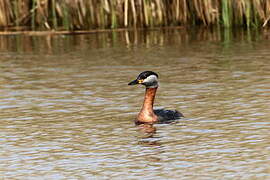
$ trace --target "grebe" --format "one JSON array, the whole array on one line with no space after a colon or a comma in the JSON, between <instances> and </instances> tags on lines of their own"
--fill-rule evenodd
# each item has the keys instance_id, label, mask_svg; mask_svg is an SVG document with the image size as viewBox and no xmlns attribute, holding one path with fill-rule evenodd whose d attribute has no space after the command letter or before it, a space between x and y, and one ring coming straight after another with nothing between
<instances>
[{"instance_id":1,"label":"grebe","mask_svg":"<svg viewBox=\"0 0 270 180\"><path fill-rule=\"evenodd\" d=\"M145 71L141 73L140 73L137 78L129 83L128 85L132 85L141 84L145 86L146 88L144 100L143 105L139 113L135 122L136 124L151 123L161 122L166 122L174 120L179 119L184 116L182 114L176 110L167 110L161 109L153 110L153 106L156 93L157 89L159 85L158 80L158 74L154 72L150 71Z\"/></svg>"}]
</instances>

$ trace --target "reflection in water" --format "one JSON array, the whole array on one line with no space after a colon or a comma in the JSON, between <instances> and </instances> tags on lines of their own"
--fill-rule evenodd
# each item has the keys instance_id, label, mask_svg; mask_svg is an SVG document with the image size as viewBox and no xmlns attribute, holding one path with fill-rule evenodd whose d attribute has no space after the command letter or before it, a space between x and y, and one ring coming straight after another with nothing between
<instances>
[{"instance_id":1,"label":"reflection in water","mask_svg":"<svg viewBox=\"0 0 270 180\"><path fill-rule=\"evenodd\" d=\"M149 31L129 31L70 36L1 36L0 51L1 70L0 85L0 150L0 172L3 179L26 179L30 176L34 179L80 179L84 178L103 179L135 178L148 179L199 179L203 177L210 179L269 179L269 170L270 150L269 143L270 119L269 62L270 52L266 32L250 31L211 31L203 29L192 30L182 29L169 29ZM155 105L159 108L177 109L185 114L186 118L176 123L135 126L133 120L141 105L144 93L140 88L133 89L127 86L128 81L144 70L152 70L159 73L161 82Z\"/></svg>"},{"instance_id":2,"label":"reflection in water","mask_svg":"<svg viewBox=\"0 0 270 180\"><path fill-rule=\"evenodd\" d=\"M207 29L202 28L194 29L176 29L172 28L172 29L143 30L131 31L122 31L118 32L114 31L106 33L94 33L87 35L53 35L39 36L15 35L9 36L5 35L0 37L1 42L0 47L0 51L23 52L29 52L53 54L70 53L70 48L74 48L77 50L85 49L106 48L117 47L124 42L127 48L131 48L138 45L144 44L147 49L153 46L178 45L186 46L194 42L222 42L225 48L233 41L250 42L259 41L263 38L267 38L268 32L263 33L261 32L241 29L237 31L233 31L229 29L226 29L222 31L210 31Z\"/></svg>"},{"instance_id":3,"label":"reflection in water","mask_svg":"<svg viewBox=\"0 0 270 180\"><path fill-rule=\"evenodd\" d=\"M156 129L153 124L142 124L138 125L138 126L141 131L142 132L148 134L148 137L152 137L154 133L155 134L156 133Z\"/></svg>"}]
</instances>

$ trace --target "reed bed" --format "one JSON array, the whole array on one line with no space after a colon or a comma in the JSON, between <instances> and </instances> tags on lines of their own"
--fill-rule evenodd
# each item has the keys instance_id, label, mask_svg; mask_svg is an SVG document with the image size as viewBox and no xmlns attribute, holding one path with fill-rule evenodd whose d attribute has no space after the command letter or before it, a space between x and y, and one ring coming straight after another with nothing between
<instances>
[{"instance_id":1,"label":"reed bed","mask_svg":"<svg viewBox=\"0 0 270 180\"><path fill-rule=\"evenodd\" d=\"M237 26L254 27L267 26L270 19L270 0L0 0L0 27L31 27L31 29L80 30L112 28L135 27L151 27L189 25L220 26L230 27Z\"/></svg>"}]
</instances>

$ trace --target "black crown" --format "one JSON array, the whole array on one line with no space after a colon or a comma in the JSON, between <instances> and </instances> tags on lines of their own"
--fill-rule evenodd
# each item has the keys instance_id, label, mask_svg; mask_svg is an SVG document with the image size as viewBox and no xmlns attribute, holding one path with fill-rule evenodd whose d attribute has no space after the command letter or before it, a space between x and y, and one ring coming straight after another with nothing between
<instances>
[{"instance_id":1,"label":"black crown","mask_svg":"<svg viewBox=\"0 0 270 180\"><path fill-rule=\"evenodd\" d=\"M153 75L157 76L158 78L158 74L152 71L145 71L139 74L137 79L146 79L148 76Z\"/></svg>"}]
</instances>

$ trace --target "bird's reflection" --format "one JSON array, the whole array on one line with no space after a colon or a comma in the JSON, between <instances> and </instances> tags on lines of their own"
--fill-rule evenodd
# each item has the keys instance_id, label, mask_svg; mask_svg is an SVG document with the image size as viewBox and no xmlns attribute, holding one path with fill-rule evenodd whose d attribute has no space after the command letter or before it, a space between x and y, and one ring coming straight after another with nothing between
<instances>
[{"instance_id":1,"label":"bird's reflection","mask_svg":"<svg viewBox=\"0 0 270 180\"><path fill-rule=\"evenodd\" d=\"M142 136L138 143L142 145L151 146L156 146L160 147L161 145L160 141L159 143L160 138L158 137L154 137L155 133L156 135L156 129L157 131L156 126L155 128L153 124L141 124L137 126L139 129L139 131L143 134L143 138Z\"/></svg>"},{"instance_id":2,"label":"bird's reflection","mask_svg":"<svg viewBox=\"0 0 270 180\"><path fill-rule=\"evenodd\" d=\"M150 137L153 136L156 132L156 126L155 128L153 124L141 124L139 125L138 125L140 132L147 134L149 138Z\"/></svg>"}]
</instances>

